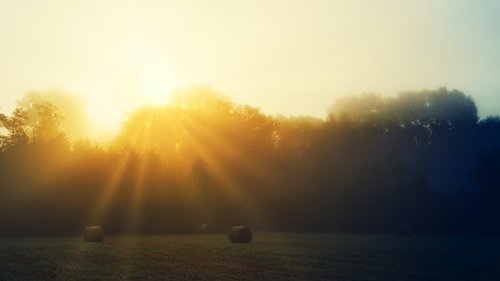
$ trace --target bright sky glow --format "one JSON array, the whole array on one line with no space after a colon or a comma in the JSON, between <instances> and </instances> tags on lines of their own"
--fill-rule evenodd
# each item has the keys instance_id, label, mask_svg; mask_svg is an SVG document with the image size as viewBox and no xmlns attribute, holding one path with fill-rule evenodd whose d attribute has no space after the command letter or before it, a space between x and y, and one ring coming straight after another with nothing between
<instances>
[{"instance_id":1,"label":"bright sky glow","mask_svg":"<svg viewBox=\"0 0 500 281\"><path fill-rule=\"evenodd\" d=\"M403 1L390 0L370 1L284 1L225 1L126 1L122 0L94 1L19 0L0 2L0 112L9 112L28 90L56 87L79 93L87 99L90 127L95 135L115 132L126 113L143 104L160 104L165 102L171 90L196 85L209 85L231 97L233 101L261 107L263 112L324 117L325 109L340 96L370 91L391 95L403 90L434 89L443 86L455 88L473 96L479 106L481 115L500 114L500 1L427 0Z\"/></svg>"}]
</instances>

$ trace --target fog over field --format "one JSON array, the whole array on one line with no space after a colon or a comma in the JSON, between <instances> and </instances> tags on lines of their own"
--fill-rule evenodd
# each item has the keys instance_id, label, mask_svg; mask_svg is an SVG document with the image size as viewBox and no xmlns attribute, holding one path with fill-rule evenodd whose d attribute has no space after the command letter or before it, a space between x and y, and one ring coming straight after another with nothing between
<instances>
[{"instance_id":1,"label":"fog over field","mask_svg":"<svg viewBox=\"0 0 500 281\"><path fill-rule=\"evenodd\" d=\"M500 191L500 1L444 0L351 0L183 1L75 0L3 0L0 9L0 280L499 280Z\"/></svg>"}]
</instances>

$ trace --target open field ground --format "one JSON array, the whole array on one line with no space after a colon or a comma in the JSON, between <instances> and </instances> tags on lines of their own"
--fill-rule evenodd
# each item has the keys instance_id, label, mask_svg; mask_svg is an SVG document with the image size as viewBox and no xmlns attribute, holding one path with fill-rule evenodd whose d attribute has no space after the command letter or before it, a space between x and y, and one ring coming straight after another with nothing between
<instances>
[{"instance_id":1,"label":"open field ground","mask_svg":"<svg viewBox=\"0 0 500 281\"><path fill-rule=\"evenodd\" d=\"M231 244L223 234L202 235L126 236L106 236L104 243L83 243L80 237L48 238L0 238L0 280L500 280L500 236L478 236L420 235L405 238L388 235L304 234L254 233L254 241L250 244Z\"/></svg>"}]
</instances>

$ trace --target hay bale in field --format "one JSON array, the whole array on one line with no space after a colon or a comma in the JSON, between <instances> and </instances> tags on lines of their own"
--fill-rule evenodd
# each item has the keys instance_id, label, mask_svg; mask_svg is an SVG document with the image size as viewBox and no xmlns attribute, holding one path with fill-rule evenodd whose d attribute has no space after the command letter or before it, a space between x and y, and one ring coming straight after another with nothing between
<instances>
[{"instance_id":1,"label":"hay bale in field","mask_svg":"<svg viewBox=\"0 0 500 281\"><path fill-rule=\"evenodd\" d=\"M86 242L102 242L103 240L103 231L101 226L89 226L85 228L83 236L83 240Z\"/></svg>"},{"instance_id":2,"label":"hay bale in field","mask_svg":"<svg viewBox=\"0 0 500 281\"><path fill-rule=\"evenodd\" d=\"M408 237L413 235L414 233L414 229L412 225L408 224L398 224L396 228L396 235L404 237Z\"/></svg>"},{"instance_id":3,"label":"hay bale in field","mask_svg":"<svg viewBox=\"0 0 500 281\"><path fill-rule=\"evenodd\" d=\"M252 234L251 229L247 226L233 226L229 233L229 240L234 243L247 243L251 242L252 238Z\"/></svg>"},{"instance_id":4,"label":"hay bale in field","mask_svg":"<svg viewBox=\"0 0 500 281\"><path fill-rule=\"evenodd\" d=\"M203 234L207 234L211 232L211 229L209 225L205 223L201 224L198 228L199 233Z\"/></svg>"}]
</instances>

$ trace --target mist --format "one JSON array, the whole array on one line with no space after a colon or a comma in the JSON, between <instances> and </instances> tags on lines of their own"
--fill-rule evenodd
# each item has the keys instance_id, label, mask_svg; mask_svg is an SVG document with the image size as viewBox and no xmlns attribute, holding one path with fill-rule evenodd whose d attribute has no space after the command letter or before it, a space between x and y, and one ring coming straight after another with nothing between
<instances>
[{"instance_id":1,"label":"mist","mask_svg":"<svg viewBox=\"0 0 500 281\"><path fill-rule=\"evenodd\" d=\"M69 137L71 129L85 128L79 107L59 94L35 92L26 96L13 113L0 115L2 129L0 157L1 191L0 234L37 234L72 233L89 224L103 225L111 232L132 233L192 232L201 224L209 224L219 231L239 222L251 224L258 229L293 231L389 232L398 224L410 224L422 232L492 233L500 231L498 226L490 223L500 212L495 202L500 199L497 187L500 144L500 117L496 116L480 119L473 98L457 90L445 89L400 92L395 98L372 93L341 98L327 108L328 119L303 116L266 115L257 107L232 102L227 96L208 87L198 87L178 93L168 105L143 107L132 112L124 122L118 135L107 145L89 139Z\"/></svg>"}]
</instances>

